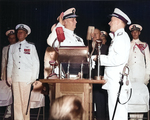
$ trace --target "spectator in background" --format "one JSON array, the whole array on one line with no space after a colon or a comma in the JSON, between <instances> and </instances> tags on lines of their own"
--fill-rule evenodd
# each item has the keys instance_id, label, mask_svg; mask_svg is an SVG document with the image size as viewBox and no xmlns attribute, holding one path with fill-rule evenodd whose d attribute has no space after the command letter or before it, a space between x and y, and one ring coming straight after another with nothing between
<instances>
[{"instance_id":1,"label":"spectator in background","mask_svg":"<svg viewBox=\"0 0 150 120\"><path fill-rule=\"evenodd\" d=\"M130 50L129 58L128 63L130 71L129 73L129 77L132 84L133 93L132 94L131 98L129 102L129 104L146 104L148 105L142 108L137 107L136 105L131 108L129 108L129 112L137 112L137 111L141 112L145 111L145 112L149 110L147 106L149 106L149 94L148 89L146 85L147 85L149 81L150 69L150 56L149 47L147 43L140 41L139 37L141 33L142 29L142 26L138 24L134 24L130 25L129 29L133 38L130 45L131 45ZM132 118L143 119L143 114L130 114L131 119ZM140 92L143 90L145 90L145 92ZM141 88L140 90L138 89Z\"/></svg>"},{"instance_id":2,"label":"spectator in background","mask_svg":"<svg viewBox=\"0 0 150 120\"><path fill-rule=\"evenodd\" d=\"M81 99L77 96L73 95L64 95L66 96L62 96L56 99L52 105L50 111L50 120L82 120L82 116L84 111L82 105Z\"/></svg>"},{"instance_id":3,"label":"spectator in background","mask_svg":"<svg viewBox=\"0 0 150 120\"><path fill-rule=\"evenodd\" d=\"M5 104L1 103L0 106L5 106L9 105L7 108L7 112L5 116L5 118L7 118L11 117L11 105L10 105L12 102L12 94L11 89L8 85L7 83L6 85L7 79L7 69L8 53L10 45L14 44L15 42L16 44L16 37L15 30L11 29L7 31L6 32L6 36L8 37L9 45L4 47L2 51L2 56L1 71L1 80L3 81L0 81L0 97L1 95L0 99L4 99L6 96L7 100L6 100L7 102Z\"/></svg>"},{"instance_id":4,"label":"spectator in background","mask_svg":"<svg viewBox=\"0 0 150 120\"><path fill-rule=\"evenodd\" d=\"M93 104L94 110L95 112L96 110L96 119L99 120L107 120L108 116L107 115L108 108L107 107L107 91L103 89L102 88L102 84L93 84L93 100L94 106ZM93 55L98 55L98 47L97 43L98 44L96 40L100 40L101 42L101 49L100 47L101 54L106 55L107 55L108 51L108 47L109 46L105 45L106 41L105 35L104 32L102 33L99 29L95 29L93 35L91 37L93 38L92 45L93 50L91 51L93 51ZM96 79L95 76L99 76L97 75L98 73L98 64L96 61L96 65L95 67L92 71L92 78L95 79ZM99 74L101 77L101 79L104 75L104 66L100 66L100 72Z\"/></svg>"}]
</instances>

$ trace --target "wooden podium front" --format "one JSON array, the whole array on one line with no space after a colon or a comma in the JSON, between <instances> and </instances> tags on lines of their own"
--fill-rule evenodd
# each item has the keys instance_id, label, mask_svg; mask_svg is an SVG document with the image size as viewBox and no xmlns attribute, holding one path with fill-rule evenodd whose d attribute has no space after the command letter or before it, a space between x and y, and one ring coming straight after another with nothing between
<instances>
[{"instance_id":1,"label":"wooden podium front","mask_svg":"<svg viewBox=\"0 0 150 120\"><path fill-rule=\"evenodd\" d=\"M92 120L92 84L102 84L106 82L103 80L97 80L81 79L76 80L66 79L41 79L39 80L43 83L48 83L50 87L49 94L50 92L50 98L51 104L55 99L56 98L57 98L63 95L75 95L79 96L82 100L82 104L85 111L83 115L83 120Z\"/></svg>"}]
</instances>

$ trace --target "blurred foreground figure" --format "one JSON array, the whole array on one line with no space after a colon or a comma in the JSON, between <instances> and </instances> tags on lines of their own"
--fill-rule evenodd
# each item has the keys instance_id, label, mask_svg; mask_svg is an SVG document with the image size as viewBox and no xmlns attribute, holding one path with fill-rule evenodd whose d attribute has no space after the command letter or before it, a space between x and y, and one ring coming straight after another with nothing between
<instances>
[{"instance_id":1,"label":"blurred foreground figure","mask_svg":"<svg viewBox=\"0 0 150 120\"><path fill-rule=\"evenodd\" d=\"M62 96L56 99L52 105L51 107L50 114L50 120L82 120L82 116L84 111L82 105L81 100L78 96L72 95L64 95L66 96Z\"/></svg>"}]
</instances>

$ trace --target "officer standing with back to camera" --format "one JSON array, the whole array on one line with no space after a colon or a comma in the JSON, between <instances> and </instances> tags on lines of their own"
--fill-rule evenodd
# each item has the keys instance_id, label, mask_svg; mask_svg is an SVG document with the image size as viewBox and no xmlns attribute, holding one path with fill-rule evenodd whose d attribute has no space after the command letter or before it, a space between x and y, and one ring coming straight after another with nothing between
<instances>
[{"instance_id":1,"label":"officer standing with back to camera","mask_svg":"<svg viewBox=\"0 0 150 120\"><path fill-rule=\"evenodd\" d=\"M117 8L115 8L114 12L109 16L111 16L111 20L109 23L110 27L110 31L111 31L110 35L112 39L111 44L109 48L108 55L100 55L101 66L105 66L104 79L106 82L102 87L102 88L107 90L108 96L109 117L110 120L112 120L116 102L119 89L119 82L121 78L121 74L119 74L123 72L123 69L126 64L128 60L129 53L130 47L130 39L128 35L125 31L124 29L126 25L127 24L131 24L131 21L127 15L119 9ZM127 108L127 104L122 105L118 103L118 105L115 113L114 120L126 120L128 119ZM129 83L128 87L126 83L123 84L121 92L120 97L121 102L125 102L127 99L127 91L130 87L129 88L130 84Z\"/></svg>"},{"instance_id":2,"label":"officer standing with back to camera","mask_svg":"<svg viewBox=\"0 0 150 120\"><path fill-rule=\"evenodd\" d=\"M38 55L36 50L35 45L32 44L26 41L26 37L31 33L31 29L27 25L23 24L18 24L16 27L18 40L19 40L18 42L10 46L9 53L8 63L7 70L7 80L10 85L12 85L14 98L14 119L17 120L30 120L30 110L28 110L28 114L26 115L27 104L28 102L31 85L38 77L39 73L39 60Z\"/></svg>"},{"instance_id":3,"label":"officer standing with back to camera","mask_svg":"<svg viewBox=\"0 0 150 120\"><path fill-rule=\"evenodd\" d=\"M83 39L75 34L74 31L75 30L77 21L76 20L77 15L75 13L76 9L75 8L71 8L67 10L66 11L61 13L59 17L57 18L59 21L59 22L56 26L52 31L52 32L49 36L47 40L48 45L52 46L53 47L59 47L59 41L57 39L56 28L61 27L63 28L65 39L64 41L60 43L60 46L84 46L84 44Z\"/></svg>"}]
</instances>

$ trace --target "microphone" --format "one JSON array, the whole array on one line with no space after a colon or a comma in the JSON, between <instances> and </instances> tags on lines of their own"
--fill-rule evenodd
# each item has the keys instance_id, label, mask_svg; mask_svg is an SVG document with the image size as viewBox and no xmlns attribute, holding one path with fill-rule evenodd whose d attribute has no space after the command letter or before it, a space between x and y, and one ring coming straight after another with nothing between
<instances>
[{"instance_id":1,"label":"microphone","mask_svg":"<svg viewBox=\"0 0 150 120\"><path fill-rule=\"evenodd\" d=\"M101 39L97 39L96 42L98 45L98 46L102 44L102 40Z\"/></svg>"},{"instance_id":2,"label":"microphone","mask_svg":"<svg viewBox=\"0 0 150 120\"><path fill-rule=\"evenodd\" d=\"M56 30L57 38L59 42L63 42L65 39L64 32L62 27L57 27Z\"/></svg>"},{"instance_id":3,"label":"microphone","mask_svg":"<svg viewBox=\"0 0 150 120\"><path fill-rule=\"evenodd\" d=\"M101 43L103 41L101 39L97 39L96 41L97 43Z\"/></svg>"}]
</instances>

